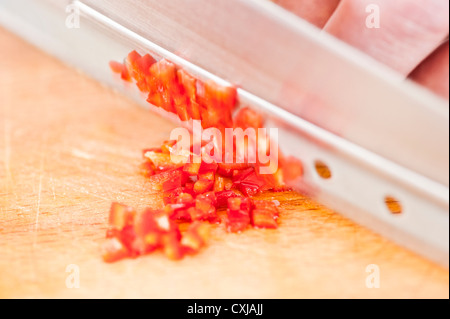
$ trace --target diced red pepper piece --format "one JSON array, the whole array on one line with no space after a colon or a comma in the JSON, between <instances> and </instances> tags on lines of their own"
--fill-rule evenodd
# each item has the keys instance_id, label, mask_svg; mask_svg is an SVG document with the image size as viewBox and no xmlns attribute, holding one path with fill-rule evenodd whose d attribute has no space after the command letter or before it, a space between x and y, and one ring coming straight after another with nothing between
<instances>
[{"instance_id":1,"label":"diced red pepper piece","mask_svg":"<svg viewBox=\"0 0 450 319\"><path fill-rule=\"evenodd\" d=\"M215 177L213 189L215 193L216 192L222 191L226 188L225 187L224 177L221 176L217 174L216 173Z\"/></svg>"},{"instance_id":2,"label":"diced red pepper piece","mask_svg":"<svg viewBox=\"0 0 450 319\"><path fill-rule=\"evenodd\" d=\"M217 171L220 175L228 177L232 177L233 175L233 171L237 170L238 171L245 170L250 168L250 165L246 163L218 163L218 171Z\"/></svg>"},{"instance_id":3,"label":"diced red pepper piece","mask_svg":"<svg viewBox=\"0 0 450 319\"><path fill-rule=\"evenodd\" d=\"M169 259L174 260L178 260L182 259L184 255L184 251L183 247L180 242L180 240L177 236L172 233L167 233L162 236L162 241L163 251L164 253Z\"/></svg>"},{"instance_id":4,"label":"diced red pepper piece","mask_svg":"<svg viewBox=\"0 0 450 319\"><path fill-rule=\"evenodd\" d=\"M139 254L144 254L152 251L158 248L161 244L161 231L155 219L155 215L157 214L157 211L149 209L147 209L142 212L136 215L136 220L134 226L134 231L136 235L136 239L132 245L135 252Z\"/></svg>"},{"instance_id":5,"label":"diced red pepper piece","mask_svg":"<svg viewBox=\"0 0 450 319\"><path fill-rule=\"evenodd\" d=\"M148 178L149 177L155 174L154 168L153 164L147 161L141 164L139 168L139 171L141 175Z\"/></svg>"},{"instance_id":6,"label":"diced red pepper piece","mask_svg":"<svg viewBox=\"0 0 450 319\"><path fill-rule=\"evenodd\" d=\"M128 250L122 242L117 238L113 237L114 238L109 238L103 243L102 248L102 257L104 261L109 263L114 262L120 260L129 256L129 252Z\"/></svg>"},{"instance_id":7,"label":"diced red pepper piece","mask_svg":"<svg viewBox=\"0 0 450 319\"><path fill-rule=\"evenodd\" d=\"M141 82L141 81L146 83L146 79L150 74L150 68L155 62L156 64L156 60L148 54L146 54L140 58L136 63L135 77L134 77L137 82ZM142 91L144 92L148 92L148 87L147 85L147 90Z\"/></svg>"},{"instance_id":8,"label":"diced red pepper piece","mask_svg":"<svg viewBox=\"0 0 450 319\"><path fill-rule=\"evenodd\" d=\"M234 121L234 127L239 127L245 130L245 129L250 127L255 129L264 127L264 119L261 114L247 107L244 107L239 110L235 116Z\"/></svg>"},{"instance_id":9,"label":"diced red pepper piece","mask_svg":"<svg viewBox=\"0 0 450 319\"><path fill-rule=\"evenodd\" d=\"M188 175L193 176L198 175L201 164L202 163L186 163L183 168L183 171L187 173Z\"/></svg>"},{"instance_id":10,"label":"diced red pepper piece","mask_svg":"<svg viewBox=\"0 0 450 319\"><path fill-rule=\"evenodd\" d=\"M196 99L196 85L197 80L191 75L189 73L182 69L178 69L177 72L178 79L180 83L184 88L184 90L187 96L191 101L195 101Z\"/></svg>"},{"instance_id":11,"label":"diced red pepper piece","mask_svg":"<svg viewBox=\"0 0 450 319\"><path fill-rule=\"evenodd\" d=\"M250 223L250 211L253 205L250 198L240 197L232 197L228 199L227 217L226 221L227 227L228 232L238 232L242 231L246 229Z\"/></svg>"},{"instance_id":12,"label":"diced red pepper piece","mask_svg":"<svg viewBox=\"0 0 450 319\"><path fill-rule=\"evenodd\" d=\"M231 210L243 210L248 212L252 209L253 205L253 203L251 199L247 197L232 197L228 199L228 208Z\"/></svg>"},{"instance_id":13,"label":"diced red pepper piece","mask_svg":"<svg viewBox=\"0 0 450 319\"><path fill-rule=\"evenodd\" d=\"M228 208L231 210L238 210L240 209L241 201L241 197L235 197L233 198L229 198L228 201Z\"/></svg>"},{"instance_id":14,"label":"diced red pepper piece","mask_svg":"<svg viewBox=\"0 0 450 319\"><path fill-rule=\"evenodd\" d=\"M190 254L198 252L202 247L204 247L208 239L210 231L210 227L208 224L196 221L191 224L187 230L183 235L180 243L185 249L186 253L190 253Z\"/></svg>"},{"instance_id":15,"label":"diced red pepper piece","mask_svg":"<svg viewBox=\"0 0 450 319\"><path fill-rule=\"evenodd\" d=\"M249 212L248 212L244 210L233 210L227 209L227 220L226 218L227 231L232 232L240 232L246 229L250 223L250 219Z\"/></svg>"},{"instance_id":16,"label":"diced red pepper piece","mask_svg":"<svg viewBox=\"0 0 450 319\"><path fill-rule=\"evenodd\" d=\"M204 173L213 172L213 173L217 171L218 167L218 163L214 162L210 163L208 163L204 161L202 161L199 169L199 173Z\"/></svg>"},{"instance_id":17,"label":"diced red pepper piece","mask_svg":"<svg viewBox=\"0 0 450 319\"><path fill-rule=\"evenodd\" d=\"M177 142L176 140L167 140L165 141L164 141L161 147L161 152L167 154L171 154L173 151L174 146L178 143Z\"/></svg>"},{"instance_id":18,"label":"diced red pepper piece","mask_svg":"<svg viewBox=\"0 0 450 319\"><path fill-rule=\"evenodd\" d=\"M150 89L149 94L147 101L157 106L162 108L167 111L173 113L177 113L174 107L173 96L171 96L171 92L170 87L173 81L176 77L176 68L174 64L164 59L162 59L150 67L150 74L146 79Z\"/></svg>"},{"instance_id":19,"label":"diced red pepper piece","mask_svg":"<svg viewBox=\"0 0 450 319\"><path fill-rule=\"evenodd\" d=\"M195 182L194 187L193 189L196 194L200 194L208 191L211 190L214 184L214 180L204 179L200 179Z\"/></svg>"},{"instance_id":20,"label":"diced red pepper piece","mask_svg":"<svg viewBox=\"0 0 450 319\"><path fill-rule=\"evenodd\" d=\"M197 100L199 103L200 114L203 128L214 127L219 128L232 127L232 112L236 106L237 100L237 92L235 87L227 87L219 85L213 81L208 81L203 84L202 91L197 93Z\"/></svg>"},{"instance_id":21,"label":"diced red pepper piece","mask_svg":"<svg viewBox=\"0 0 450 319\"><path fill-rule=\"evenodd\" d=\"M176 221L187 222L191 222L192 220L191 214L189 213L188 209L192 207L187 207L189 208L178 209L174 210L172 214L170 215L170 219ZM175 206L180 204L175 204L171 206Z\"/></svg>"},{"instance_id":22,"label":"diced red pepper piece","mask_svg":"<svg viewBox=\"0 0 450 319\"><path fill-rule=\"evenodd\" d=\"M239 193L233 190L225 190L216 193L217 202L216 203L216 207L227 207L228 200L229 198L238 197L242 196L242 193L239 192Z\"/></svg>"},{"instance_id":23,"label":"diced red pepper piece","mask_svg":"<svg viewBox=\"0 0 450 319\"><path fill-rule=\"evenodd\" d=\"M200 110L200 106L198 102L196 101L191 101L190 108L190 114L192 119L195 120L201 120Z\"/></svg>"},{"instance_id":24,"label":"diced red pepper piece","mask_svg":"<svg viewBox=\"0 0 450 319\"><path fill-rule=\"evenodd\" d=\"M274 218L274 214L272 211L264 209L254 209L252 212L252 223L253 227L258 228L267 228L274 229L278 227L278 225L276 221L276 218Z\"/></svg>"},{"instance_id":25,"label":"diced red pepper piece","mask_svg":"<svg viewBox=\"0 0 450 319\"><path fill-rule=\"evenodd\" d=\"M223 117L227 118L231 116L228 116L224 115L223 110L222 112L219 110L212 107L207 107L200 105L199 109L200 113L201 121L202 128L207 129L205 128L215 127L221 129L221 130L225 128L226 127L230 127L221 123L222 120L227 121L222 118Z\"/></svg>"},{"instance_id":26,"label":"diced red pepper piece","mask_svg":"<svg viewBox=\"0 0 450 319\"><path fill-rule=\"evenodd\" d=\"M149 94L146 101L153 105L158 107L162 107L162 108L167 110L168 106L167 97L163 95L162 88L160 91L154 90L151 88L149 92ZM172 110L169 111L172 112Z\"/></svg>"},{"instance_id":27,"label":"diced red pepper piece","mask_svg":"<svg viewBox=\"0 0 450 319\"><path fill-rule=\"evenodd\" d=\"M187 98L187 103L186 107L187 119L201 120L200 119L199 106L196 100L197 90L196 88L197 84L197 80L192 76L181 68L177 72L179 83L183 86L185 94Z\"/></svg>"},{"instance_id":28,"label":"diced red pepper piece","mask_svg":"<svg viewBox=\"0 0 450 319\"><path fill-rule=\"evenodd\" d=\"M196 200L206 200L210 201L213 205L216 205L217 200L216 195L217 194L213 191L208 191L210 192L204 192L206 193L199 194L196 196Z\"/></svg>"},{"instance_id":29,"label":"diced red pepper piece","mask_svg":"<svg viewBox=\"0 0 450 319\"><path fill-rule=\"evenodd\" d=\"M275 203L271 201L259 200L255 200L253 204L254 208L251 214L251 220L253 227L258 228L277 228L278 226L277 221L279 214L277 207Z\"/></svg>"},{"instance_id":30,"label":"diced red pepper piece","mask_svg":"<svg viewBox=\"0 0 450 319\"><path fill-rule=\"evenodd\" d=\"M238 175L233 178L233 185L237 187L244 195L248 196L252 196L258 193L262 188L265 184L264 180L261 179L255 172L253 168L241 172L243 173Z\"/></svg>"},{"instance_id":31,"label":"diced red pepper piece","mask_svg":"<svg viewBox=\"0 0 450 319\"><path fill-rule=\"evenodd\" d=\"M113 202L110 208L109 217L109 226L114 229L121 230L126 226L132 224L136 213L134 209L126 205L121 204L116 202Z\"/></svg>"},{"instance_id":32,"label":"diced red pepper piece","mask_svg":"<svg viewBox=\"0 0 450 319\"><path fill-rule=\"evenodd\" d=\"M163 194L163 201L165 205L169 204L173 204L176 203L178 196L182 193L186 191L185 187L179 187Z\"/></svg>"},{"instance_id":33,"label":"diced red pepper piece","mask_svg":"<svg viewBox=\"0 0 450 319\"><path fill-rule=\"evenodd\" d=\"M145 154L145 158L151 163L153 164L156 170L160 170L163 171L165 170L177 168L183 166L183 163L177 163L172 161L171 159L171 155L166 153L159 153L151 151L150 151Z\"/></svg>"},{"instance_id":34,"label":"diced red pepper piece","mask_svg":"<svg viewBox=\"0 0 450 319\"><path fill-rule=\"evenodd\" d=\"M111 69L114 73L118 73L121 75L121 79L125 81L131 81L131 77L127 68L125 65L115 61L111 61L110 60L109 65Z\"/></svg>"},{"instance_id":35,"label":"diced red pepper piece","mask_svg":"<svg viewBox=\"0 0 450 319\"><path fill-rule=\"evenodd\" d=\"M255 209L263 209L272 211L273 214L275 219L277 219L279 215L279 212L277 206L274 201L262 200L253 200L253 204Z\"/></svg>"},{"instance_id":36,"label":"diced red pepper piece","mask_svg":"<svg viewBox=\"0 0 450 319\"><path fill-rule=\"evenodd\" d=\"M189 182L186 182L185 186L186 192L190 193L191 194L195 194L193 189L194 187L194 185L195 183L191 181L187 181Z\"/></svg>"},{"instance_id":37,"label":"diced red pepper piece","mask_svg":"<svg viewBox=\"0 0 450 319\"><path fill-rule=\"evenodd\" d=\"M204 179L205 180L214 181L215 179L215 173L213 171L209 171L204 173L199 173L198 175L198 179L200 180Z\"/></svg>"},{"instance_id":38,"label":"diced red pepper piece","mask_svg":"<svg viewBox=\"0 0 450 319\"><path fill-rule=\"evenodd\" d=\"M148 84L145 79L150 75L149 68L157 61L148 54L142 56L134 50L134 51L130 52L125 60L125 64L132 78L137 81L139 89L143 92L148 92L149 90Z\"/></svg>"},{"instance_id":39,"label":"diced red pepper piece","mask_svg":"<svg viewBox=\"0 0 450 319\"><path fill-rule=\"evenodd\" d=\"M157 77L159 81L159 88L162 88L163 105L158 105L166 110L173 113L178 114L179 118L184 121L189 119L186 108L188 103L188 99L185 94L183 86L179 82L177 74L176 66L172 63L164 59L154 64L155 68L150 69L153 76Z\"/></svg>"},{"instance_id":40,"label":"diced red pepper piece","mask_svg":"<svg viewBox=\"0 0 450 319\"><path fill-rule=\"evenodd\" d=\"M152 148L147 148L142 150L142 155L143 159L146 159L145 154L148 152L162 153L162 151L161 147L157 148L156 147Z\"/></svg>"},{"instance_id":41,"label":"diced red pepper piece","mask_svg":"<svg viewBox=\"0 0 450 319\"><path fill-rule=\"evenodd\" d=\"M121 79L125 81L129 82L131 81L131 77L127 68L123 66L121 74Z\"/></svg>"},{"instance_id":42,"label":"diced red pepper piece","mask_svg":"<svg viewBox=\"0 0 450 319\"><path fill-rule=\"evenodd\" d=\"M303 165L301 161L293 157L285 157L287 158L283 158L280 164L282 168L283 173L283 177L285 181L292 181L297 179L303 175Z\"/></svg>"},{"instance_id":43,"label":"diced red pepper piece","mask_svg":"<svg viewBox=\"0 0 450 319\"><path fill-rule=\"evenodd\" d=\"M224 178L224 190L231 190L233 186L233 183L231 178L225 177Z\"/></svg>"},{"instance_id":44,"label":"diced red pepper piece","mask_svg":"<svg viewBox=\"0 0 450 319\"><path fill-rule=\"evenodd\" d=\"M123 70L124 66L122 63L115 61L110 61L109 64L111 70L115 73L121 74Z\"/></svg>"},{"instance_id":45,"label":"diced red pepper piece","mask_svg":"<svg viewBox=\"0 0 450 319\"><path fill-rule=\"evenodd\" d=\"M182 221L189 222L191 221L191 217L187 209L196 205L194 199L191 194L187 193L182 193L178 195L178 196L175 203L167 205L166 207L169 211L168 213L171 220L177 220Z\"/></svg>"},{"instance_id":46,"label":"diced red pepper piece","mask_svg":"<svg viewBox=\"0 0 450 319\"><path fill-rule=\"evenodd\" d=\"M191 216L192 220L197 220L213 222L217 222L219 221L215 206L214 206L212 201L206 198L199 198L197 197L195 201L195 207L188 209L188 211Z\"/></svg>"},{"instance_id":47,"label":"diced red pepper piece","mask_svg":"<svg viewBox=\"0 0 450 319\"><path fill-rule=\"evenodd\" d=\"M187 105L188 102L187 101L184 96L180 93L179 99L175 100L175 106L176 112L178 116L181 121L187 121L191 118L188 112Z\"/></svg>"},{"instance_id":48,"label":"diced red pepper piece","mask_svg":"<svg viewBox=\"0 0 450 319\"><path fill-rule=\"evenodd\" d=\"M141 55L134 50L132 50L125 59L125 63L124 64L126 68L128 71L130 78L137 79L138 79L137 73L140 71L138 68L137 62L141 59Z\"/></svg>"},{"instance_id":49,"label":"diced red pepper piece","mask_svg":"<svg viewBox=\"0 0 450 319\"><path fill-rule=\"evenodd\" d=\"M134 50L130 52L125 59L125 64L131 73L138 71L137 62L141 57L141 55L135 50ZM130 74L133 75L134 77L134 74Z\"/></svg>"},{"instance_id":50,"label":"diced red pepper piece","mask_svg":"<svg viewBox=\"0 0 450 319\"><path fill-rule=\"evenodd\" d=\"M153 190L167 192L183 186L187 180L187 176L182 170L182 168L178 168L176 169L166 170L154 175L149 177L149 181L151 182Z\"/></svg>"},{"instance_id":51,"label":"diced red pepper piece","mask_svg":"<svg viewBox=\"0 0 450 319\"><path fill-rule=\"evenodd\" d=\"M177 199L176 203L181 204L193 204L194 200L193 196L191 194L187 193L181 193L177 198Z\"/></svg>"},{"instance_id":52,"label":"diced red pepper piece","mask_svg":"<svg viewBox=\"0 0 450 319\"><path fill-rule=\"evenodd\" d=\"M234 169L232 175L233 173L233 176L232 180L234 183L243 180L255 172L253 167L249 167L242 170L238 170Z\"/></svg>"},{"instance_id":53,"label":"diced red pepper piece","mask_svg":"<svg viewBox=\"0 0 450 319\"><path fill-rule=\"evenodd\" d=\"M133 246L137 253L142 254L150 252L164 245L164 236L169 235L179 240L181 238L181 234L177 225L171 221L165 211L147 209L136 216L136 220L134 226L134 230L136 235L136 239L133 244Z\"/></svg>"}]
</instances>

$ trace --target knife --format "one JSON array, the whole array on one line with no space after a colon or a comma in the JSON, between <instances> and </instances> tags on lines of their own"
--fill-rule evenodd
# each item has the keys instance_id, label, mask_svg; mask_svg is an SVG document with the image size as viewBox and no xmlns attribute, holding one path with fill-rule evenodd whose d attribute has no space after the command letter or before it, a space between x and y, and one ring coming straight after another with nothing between
<instances>
[{"instance_id":1,"label":"knife","mask_svg":"<svg viewBox=\"0 0 450 319\"><path fill-rule=\"evenodd\" d=\"M176 119L146 102L137 90L123 85L112 77L107 61L121 59L134 49L170 60L202 80L211 79L219 83L237 85L240 105L249 105L265 115L269 127L277 128L280 147L284 154L295 156L303 162L305 171L302 179L291 185L345 216L447 268L449 259L449 102L408 80L362 53L266 0L172 0L168 1L96 0L20 0L12 1L0 0L0 24L44 50L165 117Z\"/></svg>"}]
</instances>

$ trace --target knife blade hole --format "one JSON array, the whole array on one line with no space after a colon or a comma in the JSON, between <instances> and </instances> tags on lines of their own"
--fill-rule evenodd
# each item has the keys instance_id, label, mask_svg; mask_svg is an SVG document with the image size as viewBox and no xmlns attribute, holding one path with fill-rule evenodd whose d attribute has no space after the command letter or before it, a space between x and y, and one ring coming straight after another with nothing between
<instances>
[{"instance_id":1,"label":"knife blade hole","mask_svg":"<svg viewBox=\"0 0 450 319\"><path fill-rule=\"evenodd\" d=\"M314 162L315 168L315 169L317 173L320 177L324 179L328 179L332 177L332 175L331 171L327 165L323 162L319 160L318 160Z\"/></svg>"},{"instance_id":2,"label":"knife blade hole","mask_svg":"<svg viewBox=\"0 0 450 319\"><path fill-rule=\"evenodd\" d=\"M386 196L384 199L385 204L388 210L394 215L398 215L402 214L403 210L402 206L399 200L398 200L394 197L390 196Z\"/></svg>"}]
</instances>

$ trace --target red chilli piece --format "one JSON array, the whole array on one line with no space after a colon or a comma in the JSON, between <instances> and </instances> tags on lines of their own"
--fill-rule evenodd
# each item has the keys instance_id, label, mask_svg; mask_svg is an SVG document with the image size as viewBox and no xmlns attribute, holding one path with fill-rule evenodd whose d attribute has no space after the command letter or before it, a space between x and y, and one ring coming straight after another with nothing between
<instances>
[{"instance_id":1,"label":"red chilli piece","mask_svg":"<svg viewBox=\"0 0 450 319\"><path fill-rule=\"evenodd\" d=\"M233 177L233 172L236 171L240 171L245 170L250 168L250 165L246 163L218 163L218 168L217 173L225 177Z\"/></svg>"},{"instance_id":2,"label":"red chilli piece","mask_svg":"<svg viewBox=\"0 0 450 319\"><path fill-rule=\"evenodd\" d=\"M223 207L227 207L228 203L228 199L231 198L238 197L242 197L242 193L238 192L234 190L225 190L216 193L216 207L219 208Z\"/></svg>"},{"instance_id":3,"label":"red chilli piece","mask_svg":"<svg viewBox=\"0 0 450 319\"><path fill-rule=\"evenodd\" d=\"M114 202L111 206L109 216L109 225L106 236L107 238L106 242L102 246L102 257L105 262L113 262L131 255L130 248L135 236L133 229L133 224L136 213L134 209L128 206Z\"/></svg>"},{"instance_id":4,"label":"red chilli piece","mask_svg":"<svg viewBox=\"0 0 450 319\"><path fill-rule=\"evenodd\" d=\"M245 196L253 196L260 192L265 185L265 181L257 175L253 168L248 169L241 172L237 175L233 177L233 185L239 189Z\"/></svg>"},{"instance_id":5,"label":"red chilli piece","mask_svg":"<svg viewBox=\"0 0 450 319\"><path fill-rule=\"evenodd\" d=\"M185 165L184 163L183 171L187 173L187 174L191 176L195 176L198 175L200 169L201 163L186 163Z\"/></svg>"},{"instance_id":6,"label":"red chilli piece","mask_svg":"<svg viewBox=\"0 0 450 319\"><path fill-rule=\"evenodd\" d=\"M167 154L171 154L173 151L174 147L177 143L177 141L175 140L167 140L165 141L164 141L161 147L161 152Z\"/></svg>"},{"instance_id":7,"label":"red chilli piece","mask_svg":"<svg viewBox=\"0 0 450 319\"><path fill-rule=\"evenodd\" d=\"M239 110L235 116L233 121L234 123L234 127L239 127L245 130L245 129L249 128L253 128L255 129L264 127L264 120L263 116L259 113L247 107L244 107Z\"/></svg>"},{"instance_id":8,"label":"red chilli piece","mask_svg":"<svg viewBox=\"0 0 450 319\"><path fill-rule=\"evenodd\" d=\"M279 216L278 210L274 202L268 201L264 201L260 200L258 201L254 201L254 208L251 213L251 222L253 227L258 228L265 228L274 229L278 227L277 220Z\"/></svg>"},{"instance_id":9,"label":"red chilli piece","mask_svg":"<svg viewBox=\"0 0 450 319\"><path fill-rule=\"evenodd\" d=\"M208 81L203 84L202 92L197 92L197 100L199 103L200 114L203 128L214 127L221 129L228 127L232 127L232 111L235 109L237 101L237 93L236 88L227 86L221 86L213 81Z\"/></svg>"},{"instance_id":10,"label":"red chilli piece","mask_svg":"<svg viewBox=\"0 0 450 319\"><path fill-rule=\"evenodd\" d=\"M161 105L157 105L170 112L177 114L181 121L185 121L190 119L187 108L189 100L185 93L185 90L183 86L179 81L177 73L177 68L175 64L164 59L154 64L155 68L151 67L150 69L154 78L156 78L159 85L158 90L160 90L163 104Z\"/></svg>"},{"instance_id":11,"label":"red chilli piece","mask_svg":"<svg viewBox=\"0 0 450 319\"><path fill-rule=\"evenodd\" d=\"M114 201L111 205L109 215L109 227L117 230L121 231L125 226L132 225L136 212L134 209L126 205L121 204Z\"/></svg>"},{"instance_id":12,"label":"red chilli piece","mask_svg":"<svg viewBox=\"0 0 450 319\"><path fill-rule=\"evenodd\" d=\"M187 119L200 120L199 106L196 100L197 90L196 88L197 84L197 80L191 75L182 69L178 69L177 72L178 80L180 84L183 88L186 96L187 97L186 102L186 115Z\"/></svg>"},{"instance_id":13,"label":"red chilli piece","mask_svg":"<svg viewBox=\"0 0 450 319\"><path fill-rule=\"evenodd\" d=\"M210 225L198 221L194 221L189 227L185 233L184 233L180 242L184 249L187 254L193 254L198 252L201 248L205 246L209 237L210 231Z\"/></svg>"},{"instance_id":14,"label":"red chilli piece","mask_svg":"<svg viewBox=\"0 0 450 319\"><path fill-rule=\"evenodd\" d=\"M203 199L208 200L214 205L216 205L217 200L216 193L213 191L209 191L211 192L206 192L202 194L197 195L196 199Z\"/></svg>"},{"instance_id":15,"label":"red chilli piece","mask_svg":"<svg viewBox=\"0 0 450 319\"><path fill-rule=\"evenodd\" d=\"M115 73L121 74L124 67L125 66L121 63L116 61L110 61L109 64L111 70Z\"/></svg>"},{"instance_id":16,"label":"red chilli piece","mask_svg":"<svg viewBox=\"0 0 450 319\"><path fill-rule=\"evenodd\" d=\"M132 246L135 253L139 254L143 254L151 252L159 248L164 248L165 244L165 237L169 236L178 240L181 240L181 234L177 225L169 219L169 217L165 211L149 209L147 209L137 215L136 221L134 227L136 238Z\"/></svg>"},{"instance_id":17,"label":"red chilli piece","mask_svg":"<svg viewBox=\"0 0 450 319\"><path fill-rule=\"evenodd\" d=\"M230 232L241 232L248 228L248 226L250 223L250 217L248 212L241 210L234 211L228 210L227 211L227 216L226 223L227 231Z\"/></svg>"},{"instance_id":18,"label":"red chilli piece","mask_svg":"<svg viewBox=\"0 0 450 319\"><path fill-rule=\"evenodd\" d=\"M283 179L286 181L293 181L299 178L303 175L303 165L301 161L293 157L285 157L287 158L283 158L280 164L282 168L283 175Z\"/></svg>"},{"instance_id":19,"label":"red chilli piece","mask_svg":"<svg viewBox=\"0 0 450 319\"><path fill-rule=\"evenodd\" d=\"M177 236L172 233L167 233L169 234L164 234L162 238L163 250L164 253L169 259L174 260L179 260L183 258L185 253L183 247L180 242L180 240Z\"/></svg>"},{"instance_id":20,"label":"red chilli piece","mask_svg":"<svg viewBox=\"0 0 450 319\"><path fill-rule=\"evenodd\" d=\"M141 164L139 168L139 173L143 176L147 178L155 174L155 169L152 163L146 161Z\"/></svg>"},{"instance_id":21,"label":"red chilli piece","mask_svg":"<svg viewBox=\"0 0 450 319\"><path fill-rule=\"evenodd\" d=\"M122 80L129 82L131 81L131 77L127 68L125 65L115 61L110 61L109 64L110 67L113 72L116 73L120 74Z\"/></svg>"},{"instance_id":22,"label":"red chilli piece","mask_svg":"<svg viewBox=\"0 0 450 319\"><path fill-rule=\"evenodd\" d=\"M125 258L129 256L130 254L129 250L125 247L125 246L118 238L114 237L113 238L109 238L103 243L101 248L102 250L102 257L105 262L111 263Z\"/></svg>"},{"instance_id":23,"label":"red chilli piece","mask_svg":"<svg viewBox=\"0 0 450 319\"><path fill-rule=\"evenodd\" d=\"M154 167L157 170L163 171L166 170L178 168L184 165L183 163L176 163L171 160L171 155L164 152L159 152L149 151L144 154L145 159L149 161Z\"/></svg>"},{"instance_id":24,"label":"red chilli piece","mask_svg":"<svg viewBox=\"0 0 450 319\"><path fill-rule=\"evenodd\" d=\"M171 204L175 204L179 195L184 192L185 192L186 188L184 187L179 187L177 188L172 190L168 192L163 193L163 201L165 205Z\"/></svg>"},{"instance_id":25,"label":"red chilli piece","mask_svg":"<svg viewBox=\"0 0 450 319\"><path fill-rule=\"evenodd\" d=\"M249 226L250 222L250 210L252 205L251 203L251 199L242 197L236 197L228 199L227 219L226 218L227 231L232 232L240 232L244 230Z\"/></svg>"},{"instance_id":26,"label":"red chilli piece","mask_svg":"<svg viewBox=\"0 0 450 319\"><path fill-rule=\"evenodd\" d=\"M199 169L199 173L207 173L211 172L214 173L217 171L218 167L218 163L214 162L208 163L204 161L202 161Z\"/></svg>"},{"instance_id":27,"label":"red chilli piece","mask_svg":"<svg viewBox=\"0 0 450 319\"><path fill-rule=\"evenodd\" d=\"M188 176L182 171L182 168L178 168L176 169L172 169L160 172L160 173L153 175L148 178L151 183L153 191L158 191L167 192L183 186L187 181Z\"/></svg>"},{"instance_id":28,"label":"red chilli piece","mask_svg":"<svg viewBox=\"0 0 450 319\"><path fill-rule=\"evenodd\" d=\"M216 223L221 222L217 214L216 209L212 200L205 196L198 196L195 200L195 207L189 208L188 211L190 215L192 220L205 221L212 223Z\"/></svg>"},{"instance_id":29,"label":"red chilli piece","mask_svg":"<svg viewBox=\"0 0 450 319\"><path fill-rule=\"evenodd\" d=\"M155 106L160 107L167 111L172 113L176 113L174 106L173 98L170 87L176 78L176 66L172 63L164 59L162 59L150 67L150 74L146 79L150 89L147 101Z\"/></svg>"},{"instance_id":30,"label":"red chilli piece","mask_svg":"<svg viewBox=\"0 0 450 319\"><path fill-rule=\"evenodd\" d=\"M195 206L195 202L192 195L188 193L182 193L177 196L175 203L167 205L165 209L169 209L168 213L171 220L181 221L185 222L189 222L192 220L191 216L188 211L188 209Z\"/></svg>"},{"instance_id":31,"label":"red chilli piece","mask_svg":"<svg viewBox=\"0 0 450 319\"><path fill-rule=\"evenodd\" d=\"M199 194L201 194L211 190L213 188L214 184L214 180L206 179L200 179L196 181L193 188L194 193Z\"/></svg>"},{"instance_id":32,"label":"red chilli piece","mask_svg":"<svg viewBox=\"0 0 450 319\"><path fill-rule=\"evenodd\" d=\"M147 79L150 75L150 67L157 61L148 54L142 56L134 50L134 51L130 52L125 60L125 64L129 72L131 77L135 80L138 87L142 92L149 92L150 88L147 82Z\"/></svg>"}]
</instances>

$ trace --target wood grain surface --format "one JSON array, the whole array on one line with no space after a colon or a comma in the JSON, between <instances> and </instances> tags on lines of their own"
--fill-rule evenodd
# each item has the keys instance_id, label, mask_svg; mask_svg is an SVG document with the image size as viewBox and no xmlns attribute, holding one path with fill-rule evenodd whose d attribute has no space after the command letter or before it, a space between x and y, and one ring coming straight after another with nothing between
<instances>
[{"instance_id":1,"label":"wood grain surface","mask_svg":"<svg viewBox=\"0 0 450 319\"><path fill-rule=\"evenodd\" d=\"M152 193L146 180L136 172L141 159L141 149L159 144L167 137L173 125L43 53L4 30L0 29L0 296L4 298L402 298L449 298L449 276L448 271L406 250L299 194L287 192L261 195L281 201L280 226L278 230L249 230L241 234L227 234L222 225L215 227L208 247L198 255L174 262L157 253L136 259L130 259L111 264L102 262L99 247L104 240L108 210L112 201L118 201L141 208L161 204L159 195ZM380 288L366 287L367 266L372 264L379 266ZM73 276L79 273L79 288L73 287Z\"/></svg>"}]
</instances>

